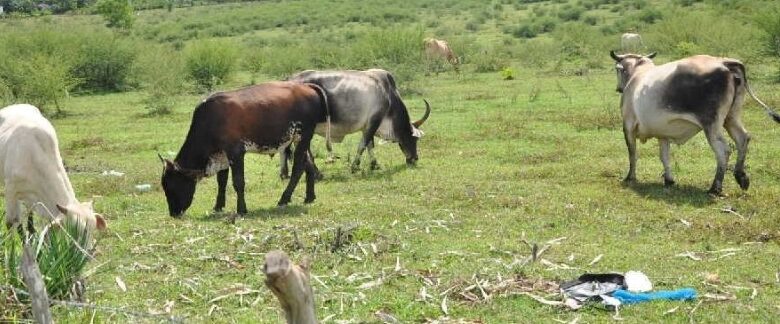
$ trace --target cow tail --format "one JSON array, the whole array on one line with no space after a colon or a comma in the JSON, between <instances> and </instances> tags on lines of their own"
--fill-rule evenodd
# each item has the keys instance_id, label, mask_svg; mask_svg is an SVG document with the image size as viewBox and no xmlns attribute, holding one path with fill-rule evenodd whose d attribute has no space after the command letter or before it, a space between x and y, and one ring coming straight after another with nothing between
<instances>
[{"instance_id":1,"label":"cow tail","mask_svg":"<svg viewBox=\"0 0 780 324\"><path fill-rule=\"evenodd\" d=\"M728 59L724 59L724 65L730 70L737 75L738 83L740 79L744 84L746 90L751 97L762 106L768 115L772 117L775 122L780 123L780 115L776 112L770 107L758 98L753 92L749 85L744 64L738 60Z\"/></svg>"},{"instance_id":2,"label":"cow tail","mask_svg":"<svg viewBox=\"0 0 780 324\"><path fill-rule=\"evenodd\" d=\"M330 155L332 153L331 128L331 112L329 107L328 98L326 93L324 89L318 85L313 83L307 83L310 87L316 91L325 109L326 117L326 148Z\"/></svg>"}]
</instances>

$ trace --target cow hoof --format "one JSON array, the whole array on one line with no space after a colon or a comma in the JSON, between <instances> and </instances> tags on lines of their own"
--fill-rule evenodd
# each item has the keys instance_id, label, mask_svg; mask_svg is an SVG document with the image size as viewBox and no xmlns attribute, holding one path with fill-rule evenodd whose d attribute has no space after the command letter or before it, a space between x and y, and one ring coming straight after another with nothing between
<instances>
[{"instance_id":1,"label":"cow hoof","mask_svg":"<svg viewBox=\"0 0 780 324\"><path fill-rule=\"evenodd\" d=\"M304 203L307 204L313 203L315 201L316 197L307 197L306 199L305 197Z\"/></svg>"},{"instance_id":2,"label":"cow hoof","mask_svg":"<svg viewBox=\"0 0 780 324\"><path fill-rule=\"evenodd\" d=\"M749 188L750 182L749 176L743 171L735 171L734 174L736 180L742 190L746 190Z\"/></svg>"},{"instance_id":3,"label":"cow hoof","mask_svg":"<svg viewBox=\"0 0 780 324\"><path fill-rule=\"evenodd\" d=\"M707 194L712 197L715 198L720 198L725 196L722 193L722 188L712 188L708 190Z\"/></svg>"},{"instance_id":4,"label":"cow hoof","mask_svg":"<svg viewBox=\"0 0 780 324\"><path fill-rule=\"evenodd\" d=\"M370 170L379 170L380 168L379 164L375 161L370 164Z\"/></svg>"},{"instance_id":5,"label":"cow hoof","mask_svg":"<svg viewBox=\"0 0 780 324\"><path fill-rule=\"evenodd\" d=\"M677 183L673 180L669 179L664 179L664 186L667 187L671 187L675 185Z\"/></svg>"},{"instance_id":6,"label":"cow hoof","mask_svg":"<svg viewBox=\"0 0 780 324\"><path fill-rule=\"evenodd\" d=\"M625 184L633 184L637 182L637 179L634 177L625 177L622 182Z\"/></svg>"},{"instance_id":7,"label":"cow hoof","mask_svg":"<svg viewBox=\"0 0 780 324\"><path fill-rule=\"evenodd\" d=\"M238 216L243 216L247 214L249 212L245 209L241 209L237 211Z\"/></svg>"},{"instance_id":8,"label":"cow hoof","mask_svg":"<svg viewBox=\"0 0 780 324\"><path fill-rule=\"evenodd\" d=\"M282 180L286 180L290 178L289 175L285 174L280 174L280 179Z\"/></svg>"},{"instance_id":9,"label":"cow hoof","mask_svg":"<svg viewBox=\"0 0 780 324\"><path fill-rule=\"evenodd\" d=\"M324 179L324 175L322 173L318 172L315 175L315 180L320 181Z\"/></svg>"}]
</instances>

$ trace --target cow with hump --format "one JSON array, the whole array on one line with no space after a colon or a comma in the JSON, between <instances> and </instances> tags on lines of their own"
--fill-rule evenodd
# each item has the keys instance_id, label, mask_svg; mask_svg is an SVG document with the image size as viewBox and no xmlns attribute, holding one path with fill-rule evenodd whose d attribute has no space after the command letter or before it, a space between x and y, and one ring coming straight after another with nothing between
<instances>
[{"instance_id":1,"label":"cow with hump","mask_svg":"<svg viewBox=\"0 0 780 324\"><path fill-rule=\"evenodd\" d=\"M342 71L319 71L309 70L298 73L288 78L289 81L318 84L326 91L332 116L330 130L325 122L318 124L315 133L322 135L330 134L333 141L340 143L346 135L362 130L362 138L358 145L357 153L352 165L352 172L359 170L362 153L367 150L370 160L370 169L377 169L378 165L373 153L375 135L390 142L397 142L406 158L407 165L413 165L418 161L417 141L424 134L419 128L427 119L430 114L430 105L425 100L426 112L420 120L412 122L406 107L397 89L395 81L391 73L381 69L370 69L363 71L350 70ZM287 151L281 157L281 178L287 177Z\"/></svg>"},{"instance_id":2,"label":"cow with hump","mask_svg":"<svg viewBox=\"0 0 780 324\"><path fill-rule=\"evenodd\" d=\"M191 206L197 182L203 178L217 174L218 190L214 211L221 211L225 205L225 193L230 168L232 172L232 181L237 197L237 213L247 214L244 192L244 157L246 153L274 154L284 150L291 145L295 146L292 176L278 203L279 207L290 203L292 194L304 171L306 172L306 193L304 203L315 201L313 163L306 157L316 124L326 121L328 110L325 92L318 85L289 82L270 82L233 91L215 93L198 105L194 111L190 128L183 145L173 161L161 158L164 168L161 181L171 216L179 217Z\"/></svg>"},{"instance_id":3,"label":"cow with hump","mask_svg":"<svg viewBox=\"0 0 780 324\"><path fill-rule=\"evenodd\" d=\"M23 207L54 221L66 219L75 223L79 228L89 230L106 228L106 222L102 216L94 212L91 202L80 203L77 199L64 167L58 146L58 141L54 128L36 107L26 104L17 104L0 109L0 179L4 181L5 192L6 224L8 228L15 227L22 232ZM29 231L34 232L32 214L27 220Z\"/></svg>"},{"instance_id":4,"label":"cow with hump","mask_svg":"<svg viewBox=\"0 0 780 324\"><path fill-rule=\"evenodd\" d=\"M670 143L682 144L702 130L714 153L717 163L715 177L708 192L713 195L721 195L722 183L727 167L730 150L722 131L724 127L736 143L737 157L734 172L735 179L743 190L748 189L750 182L745 170L745 160L750 138L741 121L741 112L746 92L761 105L776 122L780 122L780 116L757 98L749 87L744 64L735 59L698 55L657 66L652 61L655 53L648 55L629 54L617 55L613 51L609 54L615 61L618 81L617 91L622 93L621 102L624 135L629 155L629 171L624 181L631 182L636 181L636 169L637 157L636 138L643 142L650 138L658 138L660 147L660 156L664 170L663 176L665 186L674 185L670 164Z\"/></svg>"}]
</instances>

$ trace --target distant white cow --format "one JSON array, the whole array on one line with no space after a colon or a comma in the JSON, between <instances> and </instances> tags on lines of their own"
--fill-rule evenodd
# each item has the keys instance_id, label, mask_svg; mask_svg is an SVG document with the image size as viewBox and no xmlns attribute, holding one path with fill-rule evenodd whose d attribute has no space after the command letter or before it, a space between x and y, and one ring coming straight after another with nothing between
<instances>
[{"instance_id":1,"label":"distant white cow","mask_svg":"<svg viewBox=\"0 0 780 324\"><path fill-rule=\"evenodd\" d=\"M4 181L5 191L6 225L10 228L22 225L22 205L45 217L54 216L59 220L64 217L76 222L81 228L96 229L106 229L106 223L103 217L93 211L91 202L81 203L76 199L74 191L64 168L58 146L58 141L54 128L48 120L44 118L36 107L25 104L19 104L6 107L0 110L0 179ZM28 224L32 224L32 219L28 219Z\"/></svg>"},{"instance_id":2,"label":"distant white cow","mask_svg":"<svg viewBox=\"0 0 780 324\"><path fill-rule=\"evenodd\" d=\"M459 60L450 47L446 41L432 38L425 38L423 42L424 44L425 52L428 58L435 59L445 59L451 64L452 64L456 71L458 70Z\"/></svg>"},{"instance_id":3,"label":"distant white cow","mask_svg":"<svg viewBox=\"0 0 780 324\"><path fill-rule=\"evenodd\" d=\"M621 37L621 47L624 53L636 53L644 47L642 40L640 35L635 33L624 33Z\"/></svg>"}]
</instances>

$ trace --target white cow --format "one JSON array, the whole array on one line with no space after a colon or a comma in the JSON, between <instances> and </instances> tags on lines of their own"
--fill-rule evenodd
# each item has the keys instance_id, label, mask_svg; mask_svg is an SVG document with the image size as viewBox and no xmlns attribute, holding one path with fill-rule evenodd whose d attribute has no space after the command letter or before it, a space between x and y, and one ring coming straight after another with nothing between
<instances>
[{"instance_id":1,"label":"white cow","mask_svg":"<svg viewBox=\"0 0 780 324\"><path fill-rule=\"evenodd\" d=\"M64 168L58 147L58 141L54 128L36 107L24 103L6 107L0 110L0 179L4 181L5 191L6 223L8 228L21 226L22 222L22 204L45 217L55 217L58 221L65 217L76 222L81 228L96 229L106 229L106 223L103 217L93 211L91 202L81 203L76 199L74 191ZM32 220L28 219L28 224L32 224Z\"/></svg>"},{"instance_id":2,"label":"white cow","mask_svg":"<svg viewBox=\"0 0 780 324\"><path fill-rule=\"evenodd\" d=\"M624 53L635 53L642 49L644 46L642 39L640 35L635 33L624 33L621 37L621 47Z\"/></svg>"},{"instance_id":3,"label":"white cow","mask_svg":"<svg viewBox=\"0 0 780 324\"><path fill-rule=\"evenodd\" d=\"M630 54L616 55L614 51L609 53L615 61L618 82L617 91L622 93L621 104L624 135L629 155L629 171L624 181L636 181L637 148L636 138L643 142L650 138L658 138L660 147L660 155L664 170L663 176L665 185L674 185L670 163L670 143L683 144L702 130L715 154L717 165L715 177L708 193L720 196L730 152L729 146L723 135L723 127L736 143L737 159L734 168L735 179L743 190L747 190L750 183L744 166L750 137L741 121L741 113L746 93L758 102L776 122L780 122L780 116L756 97L749 86L744 64L735 59L698 55L656 66L652 60L656 53L645 55Z\"/></svg>"}]
</instances>

